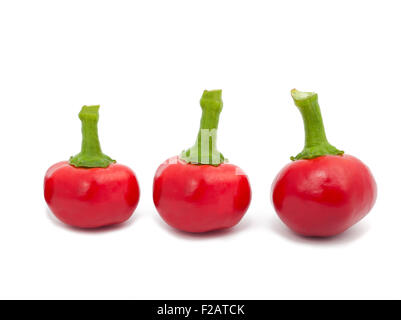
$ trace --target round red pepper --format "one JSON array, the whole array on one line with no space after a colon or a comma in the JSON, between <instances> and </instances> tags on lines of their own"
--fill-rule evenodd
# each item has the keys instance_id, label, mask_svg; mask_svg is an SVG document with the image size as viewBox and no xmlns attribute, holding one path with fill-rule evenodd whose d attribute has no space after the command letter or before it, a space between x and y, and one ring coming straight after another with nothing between
<instances>
[{"instance_id":1,"label":"round red pepper","mask_svg":"<svg viewBox=\"0 0 401 320\"><path fill-rule=\"evenodd\" d=\"M129 219L138 204L140 191L136 176L132 170L124 165L116 164L114 160L102 153L97 131L98 115L98 106L84 106L79 115L82 122L82 132L83 136L81 152L70 160L57 163L49 168L44 178L44 196L49 207L55 216L68 225L84 228L95 228L120 223Z\"/></svg>"},{"instance_id":2,"label":"round red pepper","mask_svg":"<svg viewBox=\"0 0 401 320\"><path fill-rule=\"evenodd\" d=\"M376 183L368 167L355 157L345 154L331 145L327 140L318 103L317 94L301 92L294 89L292 93L293 98L303 117L305 130L305 146L303 151L295 157L291 158L293 162L284 167L273 182L272 191L272 199L277 214L288 227L299 234L307 236L332 236L343 232L362 219L374 205L376 198Z\"/></svg>"},{"instance_id":3,"label":"round red pepper","mask_svg":"<svg viewBox=\"0 0 401 320\"><path fill-rule=\"evenodd\" d=\"M168 160L159 167L154 177L153 192L153 198L157 210L166 223L179 230L189 232L205 232L233 227L239 222L246 212L251 200L251 191L248 179L244 172L239 167L228 163L222 154L216 148L217 131L219 116L222 109L221 90L207 91L205 90L201 99L202 114L201 125L195 145L181 154Z\"/></svg>"}]
</instances>

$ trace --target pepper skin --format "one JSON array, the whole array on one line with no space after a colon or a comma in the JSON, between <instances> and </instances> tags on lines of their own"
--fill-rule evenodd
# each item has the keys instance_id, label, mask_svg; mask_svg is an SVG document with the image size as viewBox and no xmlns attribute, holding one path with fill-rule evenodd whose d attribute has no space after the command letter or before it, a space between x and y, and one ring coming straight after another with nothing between
<instances>
[{"instance_id":1,"label":"pepper skin","mask_svg":"<svg viewBox=\"0 0 401 320\"><path fill-rule=\"evenodd\" d=\"M159 167L155 175L153 187L153 199L157 210L166 223L175 228L184 231L198 233L234 227L242 218L246 212L251 200L251 191L249 182L247 177L241 169L234 165L225 163L218 166L189 164L174 156Z\"/></svg>"},{"instance_id":2,"label":"pepper skin","mask_svg":"<svg viewBox=\"0 0 401 320\"><path fill-rule=\"evenodd\" d=\"M202 115L197 138L194 146L182 152L180 156L173 157L162 164L156 172L153 187L153 199L157 210L166 223L173 227L182 231L197 233L211 231L233 227L241 220L248 208L251 200L251 191L248 179L244 172L236 166L229 163L217 148L216 144L219 116L223 106L221 97L222 91L218 90L209 91L205 90L200 101L202 109Z\"/></svg>"},{"instance_id":3,"label":"pepper skin","mask_svg":"<svg viewBox=\"0 0 401 320\"><path fill-rule=\"evenodd\" d=\"M374 205L376 197L376 184L370 170L358 159L349 155L326 155L312 159L295 161L283 168L276 178L273 184L273 201L276 212L283 222L292 230L302 235L309 236L332 236L343 232L362 219Z\"/></svg>"},{"instance_id":4,"label":"pepper skin","mask_svg":"<svg viewBox=\"0 0 401 320\"><path fill-rule=\"evenodd\" d=\"M120 164L103 153L100 146L97 127L99 116L98 112L99 106L84 106L79 114L82 125L82 143L81 152L66 161L60 162L50 167L45 175L44 184L44 197L52 213L63 222L74 227L87 228L96 228L115 224L123 222L130 218L137 206L140 193L137 179L133 171L129 168Z\"/></svg>"},{"instance_id":5,"label":"pepper skin","mask_svg":"<svg viewBox=\"0 0 401 320\"><path fill-rule=\"evenodd\" d=\"M45 175L44 188L45 199L52 213L63 222L74 227L87 228L94 228L121 223L129 219L136 208L139 200L139 186L134 172L129 168L120 164L112 164L105 168L77 168L71 165L66 161L62 161L50 167Z\"/></svg>"},{"instance_id":6,"label":"pepper skin","mask_svg":"<svg viewBox=\"0 0 401 320\"><path fill-rule=\"evenodd\" d=\"M358 159L339 150L329 143L326 137L318 100L317 94L312 92L301 92L295 89L291 92L295 103L302 115L304 121L305 137L305 146L301 153L290 159L294 161L284 167L277 176L272 185L272 199L275 210L282 221L296 233L306 236L324 237L337 235L345 231L366 216L375 203L377 192L376 183L369 169Z\"/></svg>"}]
</instances>

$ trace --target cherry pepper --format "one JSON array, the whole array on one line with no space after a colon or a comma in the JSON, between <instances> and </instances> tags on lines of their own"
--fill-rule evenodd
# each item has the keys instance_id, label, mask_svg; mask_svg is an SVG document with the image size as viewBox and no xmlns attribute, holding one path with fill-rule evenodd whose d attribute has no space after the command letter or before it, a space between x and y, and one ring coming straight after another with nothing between
<instances>
[{"instance_id":1,"label":"cherry pepper","mask_svg":"<svg viewBox=\"0 0 401 320\"><path fill-rule=\"evenodd\" d=\"M320 110L317 93L301 92L294 89L291 93L294 101L303 116L305 135L305 146L302 152L290 159L294 161L284 167L274 180L272 187L272 199L277 214L288 227L300 235L321 237L336 235L346 230L362 219L368 213L375 203L377 190L375 181L368 167L356 158L337 149L329 143L326 137Z\"/></svg>"},{"instance_id":2,"label":"cherry pepper","mask_svg":"<svg viewBox=\"0 0 401 320\"><path fill-rule=\"evenodd\" d=\"M229 163L217 149L216 144L219 116L223 106L221 90L209 91L205 90L200 101L202 112L200 128L195 145L191 148L182 152L180 156L173 157L164 162L157 170L154 178L153 191L153 200L158 212L167 224L182 231L198 233L233 227L241 220L250 204L251 196L250 184L246 175L239 167Z\"/></svg>"},{"instance_id":3,"label":"cherry pepper","mask_svg":"<svg viewBox=\"0 0 401 320\"><path fill-rule=\"evenodd\" d=\"M98 136L98 130L97 126L99 117L98 106L83 106L79 114L82 125L82 148L80 153L66 161L59 162L50 167L46 173L44 181L44 197L53 214L63 222L74 227L87 228L95 228L124 222L131 216L138 204L140 191L136 176L132 170L124 165L118 164L108 156L102 153Z\"/></svg>"}]
</instances>

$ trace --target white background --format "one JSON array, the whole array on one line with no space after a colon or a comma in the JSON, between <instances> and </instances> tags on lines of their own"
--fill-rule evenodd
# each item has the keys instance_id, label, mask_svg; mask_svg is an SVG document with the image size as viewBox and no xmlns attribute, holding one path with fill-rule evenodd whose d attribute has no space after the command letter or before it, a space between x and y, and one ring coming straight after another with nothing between
<instances>
[{"instance_id":1,"label":"white background","mask_svg":"<svg viewBox=\"0 0 401 320\"><path fill-rule=\"evenodd\" d=\"M157 299L384 298L401 298L401 204L400 135L401 25L399 1L180 1L33 1L1 0L0 5L0 165L0 298L108 298ZM361 159L371 168L378 185L378 199L375 207L363 221L340 236L319 240L297 237L283 225L276 215L270 201L270 186L276 174L303 146L303 126L301 117L290 97L290 88L318 92L328 137L332 144ZM201 113L199 102L203 89L223 89L224 108L220 120L218 147L231 162L242 167L249 176L253 191L252 203L243 221L232 230L204 235L190 235L174 231L161 220L153 206L152 185L154 172L160 163L194 143ZM141 186L141 199L133 218L121 226L92 231L76 230L65 226L52 217L43 198L43 177L49 166L79 152L81 139L78 112L83 104L100 104L100 134L103 151L135 171Z\"/></svg>"}]
</instances>

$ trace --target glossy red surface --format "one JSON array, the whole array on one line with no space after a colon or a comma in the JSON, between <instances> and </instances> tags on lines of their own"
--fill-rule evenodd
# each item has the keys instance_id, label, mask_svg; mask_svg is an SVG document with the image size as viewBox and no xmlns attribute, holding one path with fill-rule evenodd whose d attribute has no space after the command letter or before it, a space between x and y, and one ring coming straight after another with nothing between
<instances>
[{"instance_id":1,"label":"glossy red surface","mask_svg":"<svg viewBox=\"0 0 401 320\"><path fill-rule=\"evenodd\" d=\"M66 224L77 227L86 228L93 228L115 224L123 222L131 216L137 206L139 199L139 186L134 172L129 168L123 165L117 164L112 164L106 168L76 168L65 161L56 164L49 168L45 176L44 185L44 191L45 199L49 207L53 214Z\"/></svg>"},{"instance_id":2,"label":"glossy red surface","mask_svg":"<svg viewBox=\"0 0 401 320\"><path fill-rule=\"evenodd\" d=\"M358 159L350 155L336 156L329 155L307 160L298 160L289 164L281 170L273 183L272 190L272 198L276 211L283 222L291 229L300 234L308 236L333 236L346 230L363 218L370 210L375 203L377 191L375 181L369 169Z\"/></svg>"},{"instance_id":3,"label":"glossy red surface","mask_svg":"<svg viewBox=\"0 0 401 320\"><path fill-rule=\"evenodd\" d=\"M251 191L248 179L244 172L236 166L231 164L222 164L218 166L189 164L174 156L162 164L158 169L154 177L153 194L154 203L161 217L171 226L177 229L188 232L204 232L232 227L238 223L244 215L250 203L251 197Z\"/></svg>"}]
</instances>

